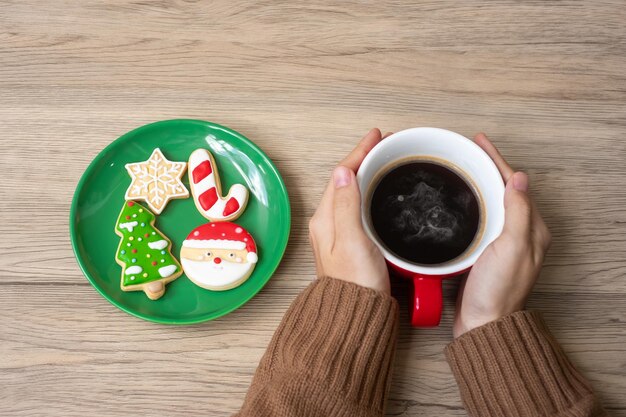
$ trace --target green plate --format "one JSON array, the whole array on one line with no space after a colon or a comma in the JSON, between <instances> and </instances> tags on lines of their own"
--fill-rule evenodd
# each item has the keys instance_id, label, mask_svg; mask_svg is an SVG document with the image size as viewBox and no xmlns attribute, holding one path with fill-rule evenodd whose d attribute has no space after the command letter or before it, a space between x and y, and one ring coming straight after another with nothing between
<instances>
[{"instance_id":1,"label":"green plate","mask_svg":"<svg viewBox=\"0 0 626 417\"><path fill-rule=\"evenodd\" d=\"M143 319L165 324L191 324L218 318L242 306L263 288L279 265L288 241L291 219L289 199L283 180L271 160L252 142L237 132L213 123L196 120L169 120L146 125L125 134L106 147L91 163L81 178L74 195L70 215L70 236L78 263L87 278L100 294L120 309ZM251 192L245 212L235 221L249 231L257 243L259 260L250 278L239 287L221 292L205 290L192 283L184 274L168 285L165 294L156 301L149 300L143 291L125 292L120 289L121 268L114 259L120 238L114 231L117 217L124 203L124 195L130 183L130 178L124 166L128 163L147 160L157 146L170 161L187 161L191 152L198 148L205 148L213 152L219 171L223 190L228 190L233 183L243 183ZM178 258L182 242L195 227L208 222L197 210L191 197L186 199L171 200L156 220L155 226L172 240L172 253ZM188 178L186 173L183 181L188 189Z\"/></svg>"}]
</instances>

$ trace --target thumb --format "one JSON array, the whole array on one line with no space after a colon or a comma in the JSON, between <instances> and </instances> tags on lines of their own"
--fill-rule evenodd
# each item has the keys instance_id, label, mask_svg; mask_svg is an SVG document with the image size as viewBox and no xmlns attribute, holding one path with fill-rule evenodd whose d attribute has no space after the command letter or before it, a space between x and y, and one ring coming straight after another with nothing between
<instances>
[{"instance_id":1,"label":"thumb","mask_svg":"<svg viewBox=\"0 0 626 417\"><path fill-rule=\"evenodd\" d=\"M363 233L360 208L361 200L360 194L354 173L351 169L340 165L333 172L334 197L333 200L335 237L337 241L345 239L354 239L355 234Z\"/></svg>"},{"instance_id":2,"label":"thumb","mask_svg":"<svg viewBox=\"0 0 626 417\"><path fill-rule=\"evenodd\" d=\"M517 237L527 236L530 232L532 208L531 202L528 193L529 180L527 175L522 172L515 172L509 179L506 185L504 198L505 218L504 232Z\"/></svg>"}]
</instances>

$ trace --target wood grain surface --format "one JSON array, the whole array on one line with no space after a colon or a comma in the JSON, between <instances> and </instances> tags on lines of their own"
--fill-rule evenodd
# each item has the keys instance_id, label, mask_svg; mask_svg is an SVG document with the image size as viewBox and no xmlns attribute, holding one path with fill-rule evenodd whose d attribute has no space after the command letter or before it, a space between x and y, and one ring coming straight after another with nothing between
<instances>
[{"instance_id":1,"label":"wood grain surface","mask_svg":"<svg viewBox=\"0 0 626 417\"><path fill-rule=\"evenodd\" d=\"M239 408L257 364L280 319L295 295L314 279L313 258L307 242L307 224L332 168L373 125L389 132L416 126L441 126L469 136L485 130L514 166L530 173L533 193L554 235L554 243L529 307L541 310L566 351L591 382L613 416L626 416L626 55L625 1L483 1L359 2L124 0L0 0L0 233L0 414L4 416L228 416ZM75 186L87 165L107 144L125 132L146 123L169 118L199 118L225 124L254 140L278 165L289 189L293 212L292 238L282 265L265 289L244 307L216 321L185 327L157 325L131 317L106 302L86 281L75 262L68 235L69 207ZM388 411L389 416L459 416L466 415L441 349L450 342L455 282L446 285L446 309L441 327L431 330L410 330L404 313Z\"/></svg>"}]
</instances>

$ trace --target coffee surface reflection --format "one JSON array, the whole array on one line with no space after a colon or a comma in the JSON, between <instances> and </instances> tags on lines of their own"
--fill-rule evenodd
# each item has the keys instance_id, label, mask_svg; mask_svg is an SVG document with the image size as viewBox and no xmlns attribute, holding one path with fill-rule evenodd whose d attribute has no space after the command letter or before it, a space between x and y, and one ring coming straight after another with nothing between
<instances>
[{"instance_id":1,"label":"coffee surface reflection","mask_svg":"<svg viewBox=\"0 0 626 417\"><path fill-rule=\"evenodd\" d=\"M481 213L479 199L469 181L453 168L435 160L407 160L391 168L381 176L371 195L370 210L370 217L374 231L383 245L397 256L415 264L438 264L450 261L462 255L473 242L480 227Z\"/></svg>"}]
</instances>

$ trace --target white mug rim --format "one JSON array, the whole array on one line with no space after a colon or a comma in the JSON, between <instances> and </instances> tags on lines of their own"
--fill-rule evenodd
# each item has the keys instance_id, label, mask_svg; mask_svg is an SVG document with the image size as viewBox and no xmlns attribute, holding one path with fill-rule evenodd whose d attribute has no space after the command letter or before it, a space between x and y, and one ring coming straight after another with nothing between
<instances>
[{"instance_id":1,"label":"white mug rim","mask_svg":"<svg viewBox=\"0 0 626 417\"><path fill-rule=\"evenodd\" d=\"M442 276L454 275L471 268L488 245L500 235L504 225L504 210L502 202L501 213L490 213L487 217L487 222L491 221L495 222L492 228L493 232L488 237L485 229L480 246L475 247L471 253L467 254L456 261L440 264L427 265L411 263L391 253L378 239L371 229L366 213L365 200L370 184L363 184L364 173L368 170L369 166L380 151L396 138L407 134L424 135L431 133L444 134L449 140L463 140L477 155L483 155L485 170L489 171L490 176L497 176L501 181L495 181L501 188L494 191L504 194L504 183L496 165L483 149L471 140L455 132L441 128L427 127L416 127L397 132L384 139L373 148L364 159L357 173L357 182L362 194L361 215L364 229L369 238L378 246L387 261L402 269L415 274L423 275ZM387 165L392 163L396 160L388 161ZM449 161L455 165L454 160ZM373 174L372 179L377 176ZM483 190L479 191L484 194Z\"/></svg>"}]
</instances>

